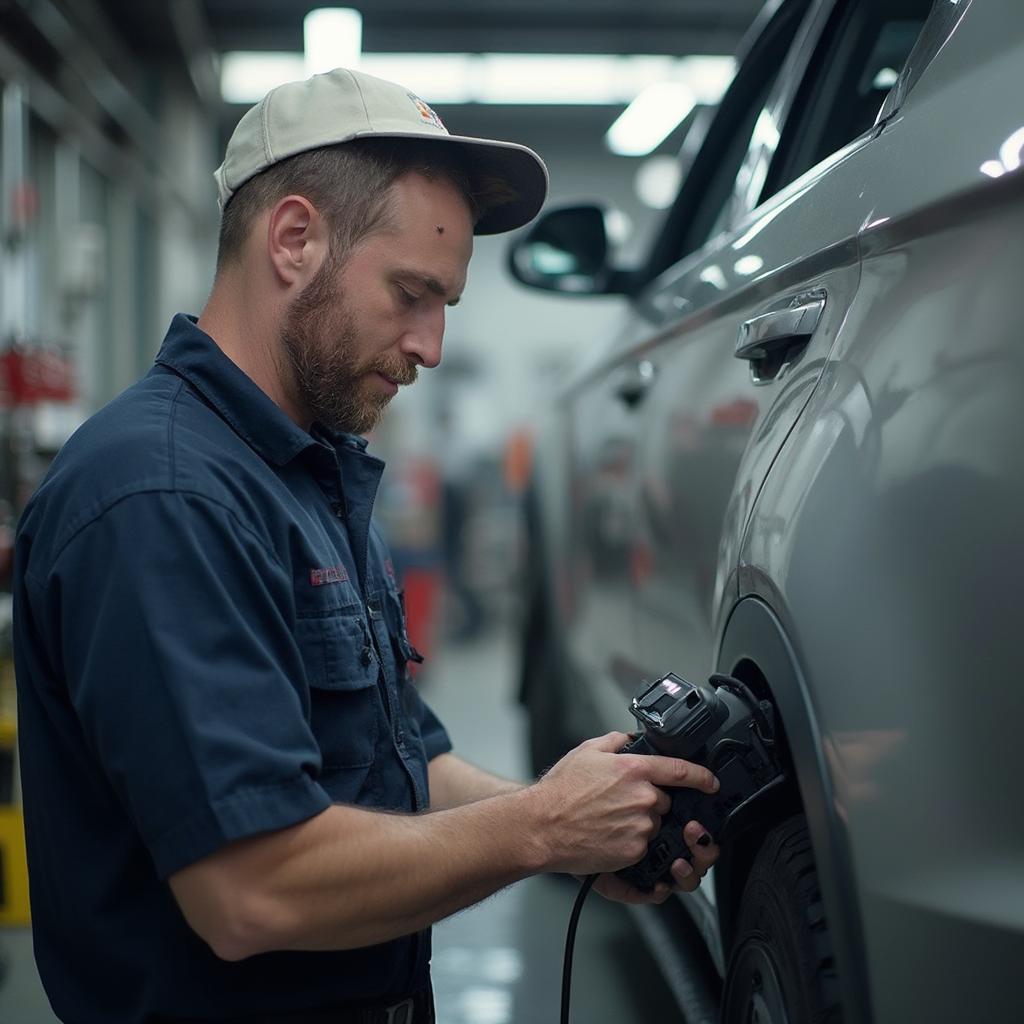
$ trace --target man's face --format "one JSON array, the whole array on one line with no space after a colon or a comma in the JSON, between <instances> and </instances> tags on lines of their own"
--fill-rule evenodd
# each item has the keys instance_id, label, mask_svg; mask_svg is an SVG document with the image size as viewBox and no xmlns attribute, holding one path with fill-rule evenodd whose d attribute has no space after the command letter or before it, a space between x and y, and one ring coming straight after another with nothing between
<instances>
[{"instance_id":1,"label":"man's face","mask_svg":"<svg viewBox=\"0 0 1024 1024\"><path fill-rule=\"evenodd\" d=\"M362 434L372 429L400 385L414 383L418 366L434 367L440 360L446 306L456 304L464 286L472 247L472 223L465 201L456 189L444 179L433 181L411 172L396 180L390 199L388 225L359 242L341 266L329 259L287 311L280 342L290 367L293 398L304 414L334 431Z\"/></svg>"}]
</instances>

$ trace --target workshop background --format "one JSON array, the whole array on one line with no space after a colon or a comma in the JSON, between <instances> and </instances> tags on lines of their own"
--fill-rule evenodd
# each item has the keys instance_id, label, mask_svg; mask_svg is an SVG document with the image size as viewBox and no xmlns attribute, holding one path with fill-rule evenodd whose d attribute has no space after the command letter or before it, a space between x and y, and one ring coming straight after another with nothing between
<instances>
[{"instance_id":1,"label":"workshop background","mask_svg":"<svg viewBox=\"0 0 1024 1024\"><path fill-rule=\"evenodd\" d=\"M701 106L715 104L732 75L732 54L761 0L368 0L356 8L312 10L311 4L280 0L0 0L0 589L0 1024L43 1024L54 1020L34 971L17 778L17 725L9 647L11 542L18 515L53 455L79 423L147 370L174 311L199 312L212 281L218 220L213 172L240 114L272 85L344 63L401 82L430 102L453 132L524 142L544 156L551 174L550 203L601 197L620 208L623 258L640 251L657 209L666 204L685 168L684 134ZM614 329L621 299L568 300L519 289L504 270L508 237L478 239L464 301L450 311L443 364L397 398L371 444L389 463L378 511L406 580L412 639L429 657L420 681L464 756L513 777L527 777L522 714L515 701L517 586L521 556L518 497L529 468L532 421L572 364ZM524 1024L556 1019L564 933L576 887L564 880L541 877L521 884L437 927L434 963L439 1019L444 1024ZM647 957L628 911L594 899L584 912L576 958L573 1017L579 1021L676 1019L668 989ZM610 127L645 94L657 117L640 116L640 137Z\"/></svg>"}]
</instances>

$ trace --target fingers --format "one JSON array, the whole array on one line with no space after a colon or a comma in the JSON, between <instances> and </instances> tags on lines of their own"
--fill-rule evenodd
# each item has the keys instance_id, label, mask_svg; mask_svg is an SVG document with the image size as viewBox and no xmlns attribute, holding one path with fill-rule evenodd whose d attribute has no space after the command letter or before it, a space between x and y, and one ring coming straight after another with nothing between
<instances>
[{"instance_id":1,"label":"fingers","mask_svg":"<svg viewBox=\"0 0 1024 1024\"><path fill-rule=\"evenodd\" d=\"M657 755L637 755L644 765L647 776L652 783L659 786L693 788L709 794L718 791L719 781L708 768L685 760Z\"/></svg>"},{"instance_id":2,"label":"fingers","mask_svg":"<svg viewBox=\"0 0 1024 1024\"><path fill-rule=\"evenodd\" d=\"M670 870L674 881L679 889L688 892L694 891L719 855L719 847L712 841L710 836L699 822L691 821L686 826L683 833L684 839L692 855L692 863L680 858L673 863Z\"/></svg>"},{"instance_id":3,"label":"fingers","mask_svg":"<svg viewBox=\"0 0 1024 1024\"><path fill-rule=\"evenodd\" d=\"M619 732L614 732L601 736L586 740L580 746L614 753L618 752L621 748L629 742L631 738L630 734Z\"/></svg>"},{"instance_id":4,"label":"fingers","mask_svg":"<svg viewBox=\"0 0 1024 1024\"><path fill-rule=\"evenodd\" d=\"M595 890L607 899L617 902L628 904L661 904L672 894L672 887L663 882L658 883L652 891L644 891L636 888L621 878L613 874L602 874L597 880L594 886Z\"/></svg>"}]
</instances>

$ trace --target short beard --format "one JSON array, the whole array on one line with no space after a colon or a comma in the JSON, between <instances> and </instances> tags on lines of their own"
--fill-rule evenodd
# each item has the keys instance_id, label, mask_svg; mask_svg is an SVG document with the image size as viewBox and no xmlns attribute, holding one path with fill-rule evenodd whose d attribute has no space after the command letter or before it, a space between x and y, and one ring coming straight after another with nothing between
<instances>
[{"instance_id":1,"label":"short beard","mask_svg":"<svg viewBox=\"0 0 1024 1024\"><path fill-rule=\"evenodd\" d=\"M292 388L292 397L309 418L336 433L367 434L377 425L391 397L365 380L371 372L377 371L400 384L413 384L417 375L416 367L402 358L381 356L367 365L358 365L358 330L356 316L339 288L340 261L330 256L287 311L280 335L281 347L287 358Z\"/></svg>"}]
</instances>

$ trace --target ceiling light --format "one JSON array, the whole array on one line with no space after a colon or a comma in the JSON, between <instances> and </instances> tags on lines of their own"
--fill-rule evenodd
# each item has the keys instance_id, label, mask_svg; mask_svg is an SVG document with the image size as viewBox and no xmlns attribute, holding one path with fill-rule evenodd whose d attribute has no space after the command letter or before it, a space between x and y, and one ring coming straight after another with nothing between
<instances>
[{"instance_id":1,"label":"ceiling light","mask_svg":"<svg viewBox=\"0 0 1024 1024\"><path fill-rule=\"evenodd\" d=\"M735 71L732 57L703 56L678 59L661 55L460 53L359 53L359 14L351 9L324 9L312 12L306 19L306 65L301 54L265 52L229 52L222 56L222 96L230 103L255 103L271 88L336 66L358 66L368 73L406 86L432 104L497 103L516 105L555 104L574 105L627 104L653 83L667 82L688 87L695 103L717 104Z\"/></svg>"},{"instance_id":2,"label":"ceiling light","mask_svg":"<svg viewBox=\"0 0 1024 1024\"><path fill-rule=\"evenodd\" d=\"M400 83L433 104L471 102L472 96L474 58L466 53L410 54L367 53L363 55L360 69L379 78Z\"/></svg>"},{"instance_id":3,"label":"ceiling light","mask_svg":"<svg viewBox=\"0 0 1024 1024\"><path fill-rule=\"evenodd\" d=\"M352 8L322 8L312 10L305 16L303 24L305 60L305 77L326 72L338 67L354 68L360 64L362 37L362 16L359 11Z\"/></svg>"},{"instance_id":4,"label":"ceiling light","mask_svg":"<svg viewBox=\"0 0 1024 1024\"><path fill-rule=\"evenodd\" d=\"M648 207L659 210L669 208L674 200L681 184L682 166L678 157L665 154L650 157L639 166L634 181L634 188L638 197Z\"/></svg>"},{"instance_id":5,"label":"ceiling light","mask_svg":"<svg viewBox=\"0 0 1024 1024\"><path fill-rule=\"evenodd\" d=\"M623 101L618 82L619 57L601 55L493 54L480 56L479 98L484 102L515 104L614 104Z\"/></svg>"},{"instance_id":6,"label":"ceiling light","mask_svg":"<svg viewBox=\"0 0 1024 1024\"><path fill-rule=\"evenodd\" d=\"M220 68L220 84L222 98L229 103L250 104L255 102L272 89L286 82L304 78L304 65L302 53L278 53L235 51L223 55Z\"/></svg>"},{"instance_id":7,"label":"ceiling light","mask_svg":"<svg viewBox=\"0 0 1024 1024\"><path fill-rule=\"evenodd\" d=\"M696 100L690 88L682 82L660 82L648 87L634 100L611 126L606 135L606 143L611 151L620 155L641 156L653 151L693 109Z\"/></svg>"}]
</instances>

